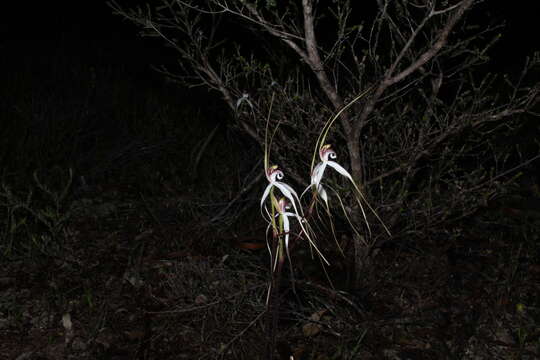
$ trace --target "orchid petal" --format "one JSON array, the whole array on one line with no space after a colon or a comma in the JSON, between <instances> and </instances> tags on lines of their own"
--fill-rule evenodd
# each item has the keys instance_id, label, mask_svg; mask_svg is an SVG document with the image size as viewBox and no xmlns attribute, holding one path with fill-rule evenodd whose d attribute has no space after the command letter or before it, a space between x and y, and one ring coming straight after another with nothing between
<instances>
[{"instance_id":1,"label":"orchid petal","mask_svg":"<svg viewBox=\"0 0 540 360\"><path fill-rule=\"evenodd\" d=\"M327 163L326 161L323 161L316 166L313 172L311 183L314 185L318 186L320 183L324 174L324 173Z\"/></svg>"},{"instance_id":2,"label":"orchid petal","mask_svg":"<svg viewBox=\"0 0 540 360\"><path fill-rule=\"evenodd\" d=\"M275 185L279 184L280 185L287 189L294 197L294 198L298 199L298 196L295 190L289 185L285 183L281 182L276 182Z\"/></svg>"},{"instance_id":3,"label":"orchid petal","mask_svg":"<svg viewBox=\"0 0 540 360\"><path fill-rule=\"evenodd\" d=\"M283 194L291 203L296 213L298 213L298 210L296 204L297 200L299 202L298 196L296 192L288 185L284 183L280 182L275 182L273 185L279 189Z\"/></svg>"},{"instance_id":4,"label":"orchid petal","mask_svg":"<svg viewBox=\"0 0 540 360\"><path fill-rule=\"evenodd\" d=\"M285 233L285 244L287 255L288 257L289 255L288 245L289 243L289 237L290 223L288 217L289 216L283 216L283 229Z\"/></svg>"},{"instance_id":5,"label":"orchid petal","mask_svg":"<svg viewBox=\"0 0 540 360\"><path fill-rule=\"evenodd\" d=\"M349 180L353 181L352 177L349 172L336 162L332 161L327 161L328 165L335 169L337 171L342 175L348 178Z\"/></svg>"},{"instance_id":6,"label":"orchid petal","mask_svg":"<svg viewBox=\"0 0 540 360\"><path fill-rule=\"evenodd\" d=\"M271 182L270 184L268 184L264 191L263 196L262 195L260 206L262 207L265 201L268 196L273 185Z\"/></svg>"},{"instance_id":7,"label":"orchid petal","mask_svg":"<svg viewBox=\"0 0 540 360\"><path fill-rule=\"evenodd\" d=\"M305 190L301 193L300 198L302 198L307 191L312 187L312 184L308 185L310 186L307 186Z\"/></svg>"},{"instance_id":8,"label":"orchid petal","mask_svg":"<svg viewBox=\"0 0 540 360\"><path fill-rule=\"evenodd\" d=\"M280 190L285 197L293 203L294 203L294 198L292 192L287 188L286 184L280 183L281 182L276 182L272 184Z\"/></svg>"},{"instance_id":9,"label":"orchid petal","mask_svg":"<svg viewBox=\"0 0 540 360\"><path fill-rule=\"evenodd\" d=\"M321 197L328 207L328 196L326 191L321 184L320 186L319 184L318 192L319 192Z\"/></svg>"},{"instance_id":10,"label":"orchid petal","mask_svg":"<svg viewBox=\"0 0 540 360\"><path fill-rule=\"evenodd\" d=\"M249 99L249 94L245 93L243 93L242 97L239 98L236 103L236 112L240 106L243 102L247 102L247 103L251 108L253 111L253 106L250 100Z\"/></svg>"}]
</instances>

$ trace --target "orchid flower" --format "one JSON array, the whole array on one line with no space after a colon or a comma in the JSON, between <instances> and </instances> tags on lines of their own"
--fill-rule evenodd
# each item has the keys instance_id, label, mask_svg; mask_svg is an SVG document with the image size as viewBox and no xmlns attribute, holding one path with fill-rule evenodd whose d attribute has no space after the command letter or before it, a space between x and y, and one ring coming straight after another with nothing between
<instances>
[{"instance_id":1,"label":"orchid flower","mask_svg":"<svg viewBox=\"0 0 540 360\"><path fill-rule=\"evenodd\" d=\"M348 178L352 183L353 181L352 177L349 172L336 162L334 161L337 157L336 153L331 147L331 145L327 144L322 146L319 150L319 156L321 160L315 167L312 172L310 185L302 194L302 195L312 186L318 194L319 193L327 205L328 203L328 197L326 191L323 187L321 181L325 171L328 165L333 168L342 175Z\"/></svg>"},{"instance_id":2,"label":"orchid flower","mask_svg":"<svg viewBox=\"0 0 540 360\"><path fill-rule=\"evenodd\" d=\"M300 215L296 203L300 206L300 201L298 196L295 190L289 185L283 182L278 181L284 179L284 175L282 171L278 169L278 165L274 165L266 168L266 176L269 183L265 189L260 203L261 210L267 198L271 193L271 191L275 188L279 189L284 196L289 200L293 207L296 215ZM265 206L266 213L268 211Z\"/></svg>"},{"instance_id":3,"label":"orchid flower","mask_svg":"<svg viewBox=\"0 0 540 360\"><path fill-rule=\"evenodd\" d=\"M282 197L275 205L277 212L276 217L278 217L279 224L281 229L284 236L285 249L287 257L290 261L289 245L290 229L290 224L289 217L293 217L297 219L300 224L302 222L302 218L298 214L287 211L291 206L285 197ZM277 255L276 257L276 261L273 266L274 270L277 263ZM269 228L271 225L269 223Z\"/></svg>"},{"instance_id":4,"label":"orchid flower","mask_svg":"<svg viewBox=\"0 0 540 360\"><path fill-rule=\"evenodd\" d=\"M237 100L235 108L235 111L239 111L238 110L242 104L242 103L246 102L250 107L253 112L253 105L249 99L250 97L248 93L243 93L241 97Z\"/></svg>"},{"instance_id":5,"label":"orchid flower","mask_svg":"<svg viewBox=\"0 0 540 360\"><path fill-rule=\"evenodd\" d=\"M304 191L302 195L311 187L319 194L324 201L328 209L328 198L327 193L321 183L325 171L328 165L334 169L349 180L354 187L359 197L357 201L367 226L368 231L371 232L365 211L360 200L361 199L382 224L388 234L390 234L388 229L375 211L367 201L362 193L354 181L350 173L344 168L336 162L334 161L338 156L328 143L319 148L319 156L321 161L314 168L312 172L310 185Z\"/></svg>"},{"instance_id":6,"label":"orchid flower","mask_svg":"<svg viewBox=\"0 0 540 360\"><path fill-rule=\"evenodd\" d=\"M289 229L285 230L285 225L290 229L290 223L288 217L294 216L298 220L300 227L310 244L324 261L325 263L329 264L328 260L323 256L310 235L309 226L306 220L302 215L300 202L297 192L289 185L280 181L284 176L283 172L279 170L277 164L267 168L266 172L266 176L269 183L264 191L260 205L262 209L266 199L270 196L272 207L272 216L269 210L265 207L266 212L270 218L269 225L273 227L276 234L278 227L275 221L276 216L279 220L283 222L283 227L279 227L281 232L285 233L285 247L288 254ZM273 192L274 188L278 188L284 197L279 202L275 197ZM293 209L293 212L284 211L291 205Z\"/></svg>"},{"instance_id":7,"label":"orchid flower","mask_svg":"<svg viewBox=\"0 0 540 360\"><path fill-rule=\"evenodd\" d=\"M316 251L327 264L329 264L326 258L325 258L312 240L307 230L307 224L303 218L296 213L288 211L291 207L291 203L284 196L278 201L273 197L273 205L277 212L275 216L278 220L278 224L274 229L274 236L284 235L284 245L286 254L290 263L291 260L289 250L290 226L290 217L296 218L303 232L312 246L314 247ZM276 256L273 266L274 270L277 263L278 255ZM275 223L271 223L268 226L269 229ZM277 227L281 232L276 234ZM271 252L270 246L268 245L269 252ZM292 270L292 263L291 268Z\"/></svg>"}]
</instances>

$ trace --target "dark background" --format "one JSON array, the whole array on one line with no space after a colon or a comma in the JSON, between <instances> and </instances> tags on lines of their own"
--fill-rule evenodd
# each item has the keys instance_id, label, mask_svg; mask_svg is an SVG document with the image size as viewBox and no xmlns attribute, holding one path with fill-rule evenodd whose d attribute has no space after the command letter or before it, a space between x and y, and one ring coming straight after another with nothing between
<instances>
[{"instance_id":1,"label":"dark background","mask_svg":"<svg viewBox=\"0 0 540 360\"><path fill-rule=\"evenodd\" d=\"M156 39L142 39L138 37L136 27L125 19L114 15L103 0L91 0L74 2L36 2L3 9L3 13L0 36L0 43L3 58L15 61L22 56L31 55L38 61L40 55L63 51L79 56L81 61L94 62L122 63L137 67L151 63L167 63L174 62L174 54L170 52ZM533 1L485 1L476 11L479 23L496 22L506 22L507 26L501 39L491 53L495 67L502 69L522 62L525 56L540 48L538 38L537 12ZM139 0L119 2L128 5L145 2Z\"/></svg>"},{"instance_id":2,"label":"dark background","mask_svg":"<svg viewBox=\"0 0 540 360\"><path fill-rule=\"evenodd\" d=\"M151 65L168 65L174 70L178 55L158 38L143 38L139 36L139 29L129 21L113 14L105 0L96 1L19 3L15 6L4 8L2 21L0 25L0 77L3 81L4 89L2 93L5 112L13 112L13 108L21 109L34 100L27 99L25 105L19 104L13 106L11 97L20 99L25 96L32 97L34 93L46 93L54 88L60 98L69 98L72 92L73 102L88 96L88 112L96 112L81 122L83 134L90 134L95 129L100 129L101 133L93 139L88 135L80 140L68 159L51 159L50 164L28 163L28 169L55 164L77 168L101 167L100 162L112 160L95 159L93 165L76 158L75 152L124 151L111 148L111 143L128 146L128 139L141 134L131 134L124 129L115 128L115 124L127 123L129 116L137 116L151 128L151 116L166 104L174 109L185 111L188 105L192 111L199 112L204 121L188 122L192 132L191 139L207 135L216 121L222 123L227 111L218 93L209 93L203 88L187 89L165 81L162 75L151 69ZM483 25L506 22L506 28L502 30L502 39L490 50L491 62L482 69L498 73L512 73L516 75L521 69L527 56L539 49L538 32L533 1L512 2L491 0L480 4L474 9L471 23ZM94 94L84 94L85 88L95 70L98 79L107 79L108 83L97 87ZM119 107L134 104L141 104L146 101L146 108L126 111L122 118ZM68 90L72 82L79 74L79 92ZM58 99L51 99L48 108L70 107L59 103ZM186 132L178 115L179 121L174 125L177 131ZM119 2L126 5L145 4L141 0ZM163 134L171 134L175 129L160 129ZM37 126L32 132L37 136L41 130ZM153 141L161 137L161 133L155 132ZM124 94L124 98L114 102L119 94ZM3 147L14 148L13 141ZM9 118L14 121L18 115L13 113ZM33 146L48 148L47 143ZM111 84L116 84L116 90L110 90ZM241 145L238 133L235 142ZM25 84L23 88L18 88L18 84ZM152 96L157 101L150 103ZM14 157L5 154L4 158Z\"/></svg>"},{"instance_id":3,"label":"dark background","mask_svg":"<svg viewBox=\"0 0 540 360\"><path fill-rule=\"evenodd\" d=\"M243 271L212 280L214 263L254 274L246 283L257 283L265 293L268 258L264 239L265 225L257 209L236 218L232 226L208 226L202 222L223 210L255 174L248 172L257 161L260 149L236 131L217 125L230 116L218 94L199 89L187 89L166 80L149 66L176 63L176 54L157 38L140 38L136 26L113 13L103 0L68 1L1 2L0 39L0 185L8 184L13 194L0 187L0 250L11 256L9 262L0 257L0 355L15 359L30 348L52 351L65 345L62 315L71 310L77 335L100 329L99 342L89 339L86 359L142 358L153 338L155 358L174 359L198 346L201 336L184 337L176 330L185 318L161 317L155 311L189 308L200 293L192 278L221 286L216 298L231 299L239 294L249 301L265 297L239 291L225 278L244 279ZM441 347L433 349L431 358L427 347L401 357L410 359L447 358L449 339L460 345L479 329L478 318L511 321L520 325L518 334L531 334L532 341L538 341L538 281L540 273L537 228L540 206L537 175L529 175L531 185L521 184L510 199L487 206L460 228L447 227L421 240L383 249L366 276L366 288L346 295L347 303L359 304L363 318L348 312L348 305L330 290L302 314L306 319L328 305L340 323L351 323L349 348L358 347L359 319L368 324L362 348L379 349L395 347L396 330L405 324L422 324L425 328L413 338L440 337ZM474 10L475 24L508 23L501 39L490 52L488 71L518 73L527 57L539 49L537 0L485 1ZM238 323L226 317L232 310L243 315L246 329L257 314L249 312L251 304L223 302L216 310L216 322L202 323L216 343L226 343L242 329L226 327ZM309 291L316 295L328 285L315 261L300 250L295 254L300 277L321 285ZM339 336L298 337L312 348L317 340L325 349L334 347ZM73 191L69 197L56 201L68 178L68 168L74 168ZM337 280L346 277L348 264L336 253L338 260L331 271ZM165 260L186 265L167 284ZM257 207L263 185L261 180L246 203ZM511 339L494 337L486 349L502 344L511 351ZM49 312L55 316L45 331L37 320ZM521 138L521 133L513 137L502 134L511 149ZM200 150L215 128L219 131L206 150ZM526 130L532 150L536 151L535 132ZM138 288L133 274L141 273L147 284ZM538 161L522 171L538 174ZM246 347L261 347L249 334ZM122 5L131 6L145 1L118 0ZM192 161L198 153L204 154L198 168ZM23 204L31 188L34 192L31 204ZM37 170L45 188L32 177ZM514 310L530 306L530 314ZM191 260L195 270L184 272ZM167 303L155 303L155 294ZM538 129L536 117L529 128ZM198 311L186 315L200 319ZM39 359L67 358L49 355ZM9 220L4 214L14 209Z\"/></svg>"}]
</instances>

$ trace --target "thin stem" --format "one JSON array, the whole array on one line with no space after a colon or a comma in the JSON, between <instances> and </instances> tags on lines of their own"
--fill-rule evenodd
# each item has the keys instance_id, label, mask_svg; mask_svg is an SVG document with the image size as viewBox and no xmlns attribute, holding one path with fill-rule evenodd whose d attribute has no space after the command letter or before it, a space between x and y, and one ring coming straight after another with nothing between
<instances>
[{"instance_id":1,"label":"thin stem","mask_svg":"<svg viewBox=\"0 0 540 360\"><path fill-rule=\"evenodd\" d=\"M275 351L280 307L280 290L282 271L285 258L282 244L284 241L281 235L274 235L273 238L274 247L273 252L274 256L278 258L276 269L272 271L271 276L271 284L267 307L266 329L268 335L266 347L266 357L268 360L272 360Z\"/></svg>"}]
</instances>

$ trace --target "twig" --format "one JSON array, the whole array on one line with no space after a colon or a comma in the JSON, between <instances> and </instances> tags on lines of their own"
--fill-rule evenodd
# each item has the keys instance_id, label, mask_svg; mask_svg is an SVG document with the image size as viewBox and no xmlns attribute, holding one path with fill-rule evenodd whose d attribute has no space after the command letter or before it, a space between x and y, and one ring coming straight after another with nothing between
<instances>
[{"instance_id":1,"label":"twig","mask_svg":"<svg viewBox=\"0 0 540 360\"><path fill-rule=\"evenodd\" d=\"M220 349L220 353L223 354L228 348L233 343L237 340L251 327L265 314L266 314L266 310L264 311L263 311L252 320L245 328L226 344Z\"/></svg>"},{"instance_id":2,"label":"twig","mask_svg":"<svg viewBox=\"0 0 540 360\"><path fill-rule=\"evenodd\" d=\"M328 294L333 298L338 298L346 303L350 306L357 312L362 315L362 312L360 308L352 301L344 295L344 292L328 288L318 284L316 284L310 281L296 280L295 282L300 285L304 285L312 287L320 291L324 292Z\"/></svg>"},{"instance_id":3,"label":"twig","mask_svg":"<svg viewBox=\"0 0 540 360\"><path fill-rule=\"evenodd\" d=\"M259 171L257 176L253 178L251 182L247 186L243 187L233 199L211 219L208 222L209 224L214 223L220 219L224 217L224 216L235 203L239 201L241 197L245 195L248 192L260 181L264 174L264 171ZM250 173L254 172L256 168L260 167L261 163L260 159L252 169Z\"/></svg>"}]
</instances>

